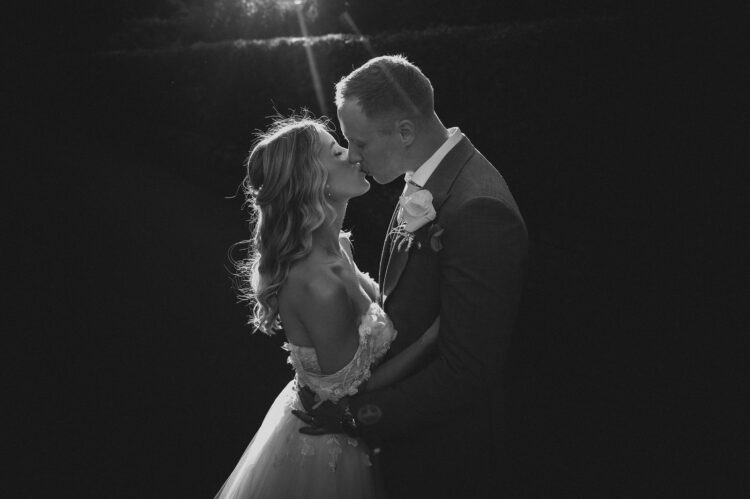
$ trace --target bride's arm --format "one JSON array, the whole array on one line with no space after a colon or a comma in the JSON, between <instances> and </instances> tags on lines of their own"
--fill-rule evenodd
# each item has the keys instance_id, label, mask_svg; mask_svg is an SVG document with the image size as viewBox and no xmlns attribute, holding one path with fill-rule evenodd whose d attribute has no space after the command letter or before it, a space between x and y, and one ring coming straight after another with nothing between
<instances>
[{"instance_id":1,"label":"bride's arm","mask_svg":"<svg viewBox=\"0 0 750 499\"><path fill-rule=\"evenodd\" d=\"M372 372L371 376L367 382L365 387L365 391L375 390L392 384L404 378L411 369L415 363L435 342L437 338L440 324L440 317L438 316L433 323L419 339L395 356L389 359Z\"/></svg>"}]
</instances>

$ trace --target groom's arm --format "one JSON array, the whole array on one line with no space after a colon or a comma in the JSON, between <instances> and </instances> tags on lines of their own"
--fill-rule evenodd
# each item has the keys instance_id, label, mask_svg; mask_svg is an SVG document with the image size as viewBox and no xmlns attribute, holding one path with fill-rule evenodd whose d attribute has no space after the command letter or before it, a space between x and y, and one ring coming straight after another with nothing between
<instances>
[{"instance_id":1,"label":"groom's arm","mask_svg":"<svg viewBox=\"0 0 750 499\"><path fill-rule=\"evenodd\" d=\"M486 396L486 390L495 379L495 374L503 361L518 308L523 282L523 269L527 252L527 231L520 216L496 198L476 198L467 202L445 228L441 257L441 322L438 357L426 368L400 383L383 389L357 395L350 400L352 414L364 416L358 423L365 435L383 438L406 432L417 425L438 420L478 397Z\"/></svg>"}]
</instances>

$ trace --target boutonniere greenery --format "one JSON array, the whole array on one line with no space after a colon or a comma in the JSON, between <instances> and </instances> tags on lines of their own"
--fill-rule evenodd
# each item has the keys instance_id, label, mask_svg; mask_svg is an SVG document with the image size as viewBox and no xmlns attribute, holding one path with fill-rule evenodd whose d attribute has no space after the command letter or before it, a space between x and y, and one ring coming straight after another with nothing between
<instances>
[{"instance_id":1,"label":"boutonniere greenery","mask_svg":"<svg viewBox=\"0 0 750 499\"><path fill-rule=\"evenodd\" d=\"M414 232L422 227L429 222L435 219L436 213L432 202L433 198L432 194L426 189L420 189L407 196L402 195L399 199L399 210L397 216L399 224L391 230L391 234L394 238L394 242L397 246L399 251L402 251L404 244L408 252L414 240Z\"/></svg>"}]
</instances>

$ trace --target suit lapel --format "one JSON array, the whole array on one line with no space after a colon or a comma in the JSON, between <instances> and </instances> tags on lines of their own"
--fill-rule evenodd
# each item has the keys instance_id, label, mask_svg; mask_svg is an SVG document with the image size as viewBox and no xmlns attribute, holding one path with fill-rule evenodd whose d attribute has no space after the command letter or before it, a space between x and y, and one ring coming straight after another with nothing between
<instances>
[{"instance_id":1,"label":"suit lapel","mask_svg":"<svg viewBox=\"0 0 750 499\"><path fill-rule=\"evenodd\" d=\"M450 195L450 191L457 177L462 170L464 166L475 153L475 148L464 134L464 136L445 157L437 167L423 187L433 193L433 205L438 214L441 207Z\"/></svg>"},{"instance_id":2,"label":"suit lapel","mask_svg":"<svg viewBox=\"0 0 750 499\"><path fill-rule=\"evenodd\" d=\"M433 194L433 205L439 216L439 209L449 197L452 185L465 164L474 153L475 149L465 135L443 159L423 187ZM400 250L391 232L398 223L397 220L398 204L394 211L381 255L379 275L383 288L381 299L383 303L395 288L406 266L409 256L409 251L404 244Z\"/></svg>"}]
</instances>

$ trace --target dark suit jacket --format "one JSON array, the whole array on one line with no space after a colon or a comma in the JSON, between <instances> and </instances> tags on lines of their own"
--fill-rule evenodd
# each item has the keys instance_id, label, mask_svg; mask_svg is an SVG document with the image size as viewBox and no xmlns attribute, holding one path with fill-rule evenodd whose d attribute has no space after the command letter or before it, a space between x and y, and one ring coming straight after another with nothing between
<instances>
[{"instance_id":1,"label":"dark suit jacket","mask_svg":"<svg viewBox=\"0 0 750 499\"><path fill-rule=\"evenodd\" d=\"M381 450L379 457L390 499L421 497L489 497L495 480L493 462L498 415L493 413L492 395L498 382L498 374L508 347L520 300L527 249L527 229L515 201L504 179L464 136L436 168L424 187L433 194L433 204L437 211L437 219L417 230L410 250L396 248L390 237L386 238L380 278L384 307L399 333L388 355L395 355L417 339L440 314L441 322L438 344L433 355L408 378L393 386L352 397L350 406L354 414L379 412L381 416L377 422L363 426L365 439ZM440 249L429 236L439 228L443 229Z\"/></svg>"}]
</instances>

